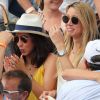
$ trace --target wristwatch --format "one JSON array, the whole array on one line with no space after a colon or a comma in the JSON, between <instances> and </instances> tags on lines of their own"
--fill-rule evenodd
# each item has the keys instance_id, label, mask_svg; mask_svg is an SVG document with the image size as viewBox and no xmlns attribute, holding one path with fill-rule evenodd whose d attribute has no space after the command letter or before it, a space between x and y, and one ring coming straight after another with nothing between
<instances>
[{"instance_id":1,"label":"wristwatch","mask_svg":"<svg viewBox=\"0 0 100 100\"><path fill-rule=\"evenodd\" d=\"M58 56L61 57L65 55L66 54L66 50L61 50L59 51L58 52Z\"/></svg>"}]
</instances>

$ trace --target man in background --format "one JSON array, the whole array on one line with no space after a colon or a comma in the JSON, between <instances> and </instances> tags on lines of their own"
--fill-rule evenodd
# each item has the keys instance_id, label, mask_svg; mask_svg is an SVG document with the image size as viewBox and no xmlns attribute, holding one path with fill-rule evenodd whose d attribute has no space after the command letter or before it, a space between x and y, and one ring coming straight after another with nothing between
<instances>
[{"instance_id":1,"label":"man in background","mask_svg":"<svg viewBox=\"0 0 100 100\"><path fill-rule=\"evenodd\" d=\"M32 88L32 84L30 79L23 71L19 70L14 70L7 72L2 76L2 80L1 80L3 87L3 96L4 100L27 100L28 97L30 93Z\"/></svg>"}]
</instances>

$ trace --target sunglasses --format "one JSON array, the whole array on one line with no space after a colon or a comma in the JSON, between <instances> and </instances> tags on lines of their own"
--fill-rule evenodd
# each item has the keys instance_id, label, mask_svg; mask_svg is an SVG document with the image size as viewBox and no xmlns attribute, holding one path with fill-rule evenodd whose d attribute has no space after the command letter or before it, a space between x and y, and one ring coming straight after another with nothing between
<instances>
[{"instance_id":1,"label":"sunglasses","mask_svg":"<svg viewBox=\"0 0 100 100\"><path fill-rule=\"evenodd\" d=\"M13 91L3 90L3 94L8 94L19 93L21 91L16 90L18 91Z\"/></svg>"},{"instance_id":2,"label":"sunglasses","mask_svg":"<svg viewBox=\"0 0 100 100\"><path fill-rule=\"evenodd\" d=\"M4 98L9 97L12 97L14 95L12 94L24 92L24 91L15 90L15 91L3 90L3 96ZM4 99L4 100L5 100L6 99ZM8 100L8 99L7 98L7 100Z\"/></svg>"},{"instance_id":3,"label":"sunglasses","mask_svg":"<svg viewBox=\"0 0 100 100\"><path fill-rule=\"evenodd\" d=\"M27 43L27 42L29 38L29 36L23 35L19 37L17 36L14 37L14 42L17 43L19 42L19 38L23 43Z\"/></svg>"},{"instance_id":4,"label":"sunglasses","mask_svg":"<svg viewBox=\"0 0 100 100\"><path fill-rule=\"evenodd\" d=\"M67 16L63 16L62 18L63 22L67 24L71 18L71 21L74 25L77 25L79 23L79 19L77 17L73 16L74 17L70 18Z\"/></svg>"}]
</instances>

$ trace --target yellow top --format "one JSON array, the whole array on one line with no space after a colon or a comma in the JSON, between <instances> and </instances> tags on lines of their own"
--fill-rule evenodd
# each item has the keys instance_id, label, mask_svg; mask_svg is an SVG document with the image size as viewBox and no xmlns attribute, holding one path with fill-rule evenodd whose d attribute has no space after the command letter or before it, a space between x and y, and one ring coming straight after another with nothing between
<instances>
[{"instance_id":1,"label":"yellow top","mask_svg":"<svg viewBox=\"0 0 100 100\"><path fill-rule=\"evenodd\" d=\"M35 81L41 85L43 85L44 72L44 69L43 64L37 71L33 77L34 80L37 80ZM29 95L28 100L39 100L37 98L31 90L30 97Z\"/></svg>"}]
</instances>

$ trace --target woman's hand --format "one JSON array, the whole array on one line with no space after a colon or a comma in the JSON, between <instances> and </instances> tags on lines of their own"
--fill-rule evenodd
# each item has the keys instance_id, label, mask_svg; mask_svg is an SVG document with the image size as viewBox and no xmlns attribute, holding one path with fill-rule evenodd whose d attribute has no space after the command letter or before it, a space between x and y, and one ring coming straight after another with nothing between
<instances>
[{"instance_id":1,"label":"woman's hand","mask_svg":"<svg viewBox=\"0 0 100 100\"><path fill-rule=\"evenodd\" d=\"M20 59L17 55L13 54L15 55L11 55L10 57L5 57L4 64L5 71L13 70L18 69L19 70L26 71L26 69L24 61L22 57Z\"/></svg>"},{"instance_id":2,"label":"woman's hand","mask_svg":"<svg viewBox=\"0 0 100 100\"><path fill-rule=\"evenodd\" d=\"M51 28L49 32L49 35L52 41L55 45L58 51L63 50L65 49L64 38L62 30L55 26Z\"/></svg>"},{"instance_id":3,"label":"woman's hand","mask_svg":"<svg viewBox=\"0 0 100 100\"><path fill-rule=\"evenodd\" d=\"M48 97L52 97L55 98L56 96L56 90L51 90L53 91L44 91L39 98L41 100L49 100Z\"/></svg>"},{"instance_id":4,"label":"woman's hand","mask_svg":"<svg viewBox=\"0 0 100 100\"><path fill-rule=\"evenodd\" d=\"M6 72L11 71L9 70L14 70L14 68L13 68L11 63L10 60L11 60L10 57L5 57L4 62L4 68Z\"/></svg>"}]
</instances>

